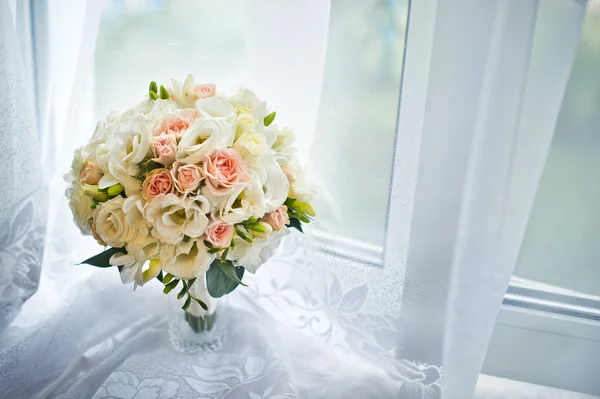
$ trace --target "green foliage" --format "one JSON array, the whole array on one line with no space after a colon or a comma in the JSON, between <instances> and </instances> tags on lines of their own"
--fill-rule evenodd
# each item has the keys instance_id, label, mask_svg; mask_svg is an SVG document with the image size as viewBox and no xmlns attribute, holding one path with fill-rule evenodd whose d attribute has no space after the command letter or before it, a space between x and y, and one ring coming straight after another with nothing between
<instances>
[{"instance_id":1,"label":"green foliage","mask_svg":"<svg viewBox=\"0 0 600 399\"><path fill-rule=\"evenodd\" d=\"M265 126L269 126L274 120L276 115L276 112L274 111L264 117L264 124Z\"/></svg>"},{"instance_id":2,"label":"green foliage","mask_svg":"<svg viewBox=\"0 0 600 399\"><path fill-rule=\"evenodd\" d=\"M104 251L81 262L80 264L87 264L98 267L111 267L109 261L112 256L117 253L127 253L125 248L115 248L111 247Z\"/></svg>"},{"instance_id":3,"label":"green foliage","mask_svg":"<svg viewBox=\"0 0 600 399\"><path fill-rule=\"evenodd\" d=\"M243 267L235 267L230 261L222 262L214 260L206 274L208 292L212 297L217 298L221 297L233 291L240 284L244 285L241 280L245 271Z\"/></svg>"},{"instance_id":4,"label":"green foliage","mask_svg":"<svg viewBox=\"0 0 600 399\"><path fill-rule=\"evenodd\" d=\"M170 96L168 91L162 84L160 87L160 98L163 99L169 99Z\"/></svg>"}]
</instances>

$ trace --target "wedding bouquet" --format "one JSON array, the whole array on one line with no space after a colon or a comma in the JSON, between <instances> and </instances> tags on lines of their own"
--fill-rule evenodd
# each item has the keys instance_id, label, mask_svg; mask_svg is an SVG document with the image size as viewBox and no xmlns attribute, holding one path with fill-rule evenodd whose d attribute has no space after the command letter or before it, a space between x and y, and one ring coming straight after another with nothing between
<instances>
[{"instance_id":1,"label":"wedding bouquet","mask_svg":"<svg viewBox=\"0 0 600 399\"><path fill-rule=\"evenodd\" d=\"M118 266L122 283L134 283L134 288L156 278L162 282L165 294L181 285L178 297L183 303L183 309L200 316L211 307L211 300L229 293L240 284L245 270L253 274L272 254L292 226L302 232L302 224L309 222L315 213L309 202L313 193L306 181L304 171L296 160L293 130L274 125L275 114L250 90L242 89L233 97L224 96L211 84L198 84L190 74L184 82L173 80L170 89L151 81L147 99L127 110L110 114L98 124L90 142L75 151L71 171L66 176L69 185L66 191L75 222L83 234L92 235L106 250L81 262L100 267Z\"/></svg>"}]
</instances>

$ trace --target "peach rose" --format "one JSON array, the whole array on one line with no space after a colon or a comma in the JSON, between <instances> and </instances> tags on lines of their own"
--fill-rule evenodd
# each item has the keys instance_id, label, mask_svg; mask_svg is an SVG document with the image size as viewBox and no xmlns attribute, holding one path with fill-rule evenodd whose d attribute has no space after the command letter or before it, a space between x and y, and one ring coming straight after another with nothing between
<instances>
[{"instance_id":1,"label":"peach rose","mask_svg":"<svg viewBox=\"0 0 600 399\"><path fill-rule=\"evenodd\" d=\"M204 165L204 173L207 180L207 187L216 195L225 194L237 184L248 181L249 177L243 160L238 150L231 148L226 149L218 149L214 151L205 158Z\"/></svg>"},{"instance_id":2,"label":"peach rose","mask_svg":"<svg viewBox=\"0 0 600 399\"><path fill-rule=\"evenodd\" d=\"M213 84L201 84L197 86L193 89L193 93L199 98L214 97L215 95L216 90L216 86Z\"/></svg>"},{"instance_id":3,"label":"peach rose","mask_svg":"<svg viewBox=\"0 0 600 399\"><path fill-rule=\"evenodd\" d=\"M174 189L173 179L169 170L162 168L151 170L142 184L142 196L145 200L150 201L159 194L165 194L172 193Z\"/></svg>"},{"instance_id":4,"label":"peach rose","mask_svg":"<svg viewBox=\"0 0 600 399\"><path fill-rule=\"evenodd\" d=\"M187 165L176 162L173 166L172 175L175 187L180 193L185 194L195 191L199 186L204 177L200 168L194 164L187 164Z\"/></svg>"},{"instance_id":5,"label":"peach rose","mask_svg":"<svg viewBox=\"0 0 600 399\"><path fill-rule=\"evenodd\" d=\"M219 248L226 248L230 246L233 235L234 229L233 225L222 221L213 221L207 228L205 232L205 239L216 247Z\"/></svg>"},{"instance_id":6,"label":"peach rose","mask_svg":"<svg viewBox=\"0 0 600 399\"><path fill-rule=\"evenodd\" d=\"M185 132L194 121L196 119L196 115L194 111L190 110L180 112L179 114L172 114L165 116L161 122L154 128L153 132L153 136L158 136L162 134L174 134L179 141Z\"/></svg>"},{"instance_id":7,"label":"peach rose","mask_svg":"<svg viewBox=\"0 0 600 399\"><path fill-rule=\"evenodd\" d=\"M86 184L95 185L99 182L103 175L102 169L97 165L91 162L85 162L82 167L80 173L80 179L82 183Z\"/></svg>"},{"instance_id":8,"label":"peach rose","mask_svg":"<svg viewBox=\"0 0 600 399\"><path fill-rule=\"evenodd\" d=\"M283 205L272 212L268 213L262 218L260 220L267 223L276 231L280 230L289 223L289 217L287 211L288 210L287 206Z\"/></svg>"},{"instance_id":9,"label":"peach rose","mask_svg":"<svg viewBox=\"0 0 600 399\"><path fill-rule=\"evenodd\" d=\"M153 161L160 163L164 165L168 165L174 162L176 155L177 149L177 145L176 136L173 134L162 134L152 138L152 151L154 156Z\"/></svg>"}]
</instances>

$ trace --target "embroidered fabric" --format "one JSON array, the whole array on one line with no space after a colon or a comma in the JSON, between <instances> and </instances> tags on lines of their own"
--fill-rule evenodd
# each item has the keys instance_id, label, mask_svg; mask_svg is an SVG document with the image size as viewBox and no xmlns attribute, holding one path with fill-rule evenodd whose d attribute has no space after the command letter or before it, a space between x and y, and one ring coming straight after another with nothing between
<instances>
[{"instance_id":1,"label":"embroidered fabric","mask_svg":"<svg viewBox=\"0 0 600 399\"><path fill-rule=\"evenodd\" d=\"M6 344L0 352L1 398L33 398L179 398L196 397L219 398L305 398L372 397L438 398L441 394L441 371L438 366L424 362L412 354L404 333L410 330L405 322L395 315L367 312L363 306L370 289L365 283L343 288L339 279L330 269L315 263L314 250L303 235L294 234L287 238L281 251L253 276L247 278L248 287L239 287L227 302L229 309L221 309L222 322L227 324L229 333L223 349L212 353L193 355L182 354L171 348L167 336L166 310L167 299L153 283L131 293L131 287L121 285L111 269L97 270L86 280L54 311L44 307L44 291L35 295L27 304L16 323L1 338Z\"/></svg>"}]
</instances>

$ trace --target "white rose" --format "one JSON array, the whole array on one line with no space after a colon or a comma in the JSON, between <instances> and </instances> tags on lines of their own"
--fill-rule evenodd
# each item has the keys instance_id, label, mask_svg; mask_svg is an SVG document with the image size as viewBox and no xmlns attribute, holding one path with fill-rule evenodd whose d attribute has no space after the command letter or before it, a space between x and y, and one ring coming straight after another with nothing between
<instances>
[{"instance_id":1,"label":"white rose","mask_svg":"<svg viewBox=\"0 0 600 399\"><path fill-rule=\"evenodd\" d=\"M281 167L288 178L290 185L290 189L288 195L290 197L305 202L309 202L314 195L314 190L308 181L305 169L298 163L294 161L281 165Z\"/></svg>"},{"instance_id":2,"label":"white rose","mask_svg":"<svg viewBox=\"0 0 600 399\"><path fill-rule=\"evenodd\" d=\"M170 95L173 101L181 108L194 108L194 102L200 98L215 97L216 86L212 84L197 84L194 77L192 75L188 75L183 83L174 79L171 80L172 86L172 90L170 91Z\"/></svg>"},{"instance_id":3,"label":"white rose","mask_svg":"<svg viewBox=\"0 0 600 399\"><path fill-rule=\"evenodd\" d=\"M266 136L261 131L252 130L244 133L239 137L233 145L233 147L239 151L244 159L251 163L256 163L260 164L260 158L264 155L272 154L273 152L271 149Z\"/></svg>"},{"instance_id":4,"label":"white rose","mask_svg":"<svg viewBox=\"0 0 600 399\"><path fill-rule=\"evenodd\" d=\"M289 233L288 228L284 228L279 231L274 232L266 238L255 238L251 244L243 240L236 240L236 246L234 250L230 252L228 259L232 260L233 264L237 266L243 266L249 273L256 273L259 267L267 261L275 252L279 245L282 238Z\"/></svg>"},{"instance_id":5,"label":"white rose","mask_svg":"<svg viewBox=\"0 0 600 399\"><path fill-rule=\"evenodd\" d=\"M254 104L260 102L257 96L254 92L250 90L245 88L241 88L236 95L230 98L230 102L233 104L236 109L243 107L251 110Z\"/></svg>"},{"instance_id":6,"label":"white rose","mask_svg":"<svg viewBox=\"0 0 600 399\"><path fill-rule=\"evenodd\" d=\"M206 272L217 255L207 253L208 249L201 240L196 240L180 244L176 246L168 245L163 246L161 252L162 268L165 272L169 273L178 278L187 280L198 277L201 274Z\"/></svg>"},{"instance_id":7,"label":"white rose","mask_svg":"<svg viewBox=\"0 0 600 399\"><path fill-rule=\"evenodd\" d=\"M158 258L160 249L159 243L155 241L149 241L146 245L138 246L126 245L127 253L117 253L111 257L110 262L111 266L122 266L120 273L121 280L124 284L128 284L134 282L134 289L138 286L142 286L147 282L158 276L161 270L161 264ZM146 263L148 268L144 270ZM151 260L148 264L148 260Z\"/></svg>"},{"instance_id":8,"label":"white rose","mask_svg":"<svg viewBox=\"0 0 600 399\"><path fill-rule=\"evenodd\" d=\"M238 140L242 134L251 131L256 127L257 123L255 119L251 113L241 113L237 118L235 122L236 129L236 133L235 140Z\"/></svg>"},{"instance_id":9,"label":"white rose","mask_svg":"<svg viewBox=\"0 0 600 399\"><path fill-rule=\"evenodd\" d=\"M227 123L233 123L236 117L236 113L234 108L229 102L224 99L220 97L207 97L196 100L195 107L201 116L205 117L220 118L224 119Z\"/></svg>"},{"instance_id":10,"label":"white rose","mask_svg":"<svg viewBox=\"0 0 600 399\"><path fill-rule=\"evenodd\" d=\"M74 181L66 188L65 194L69 201L69 206L72 212L74 222L80 230L83 235L91 235L91 230L88 222L92 216L93 212L91 208L92 202L92 198L83 194L82 186L78 182Z\"/></svg>"},{"instance_id":11,"label":"white rose","mask_svg":"<svg viewBox=\"0 0 600 399\"><path fill-rule=\"evenodd\" d=\"M143 112L146 116L149 119L155 124L159 123L164 117L168 115L178 111L177 105L173 101L169 100L158 99L153 101L152 107L147 113Z\"/></svg>"},{"instance_id":12,"label":"white rose","mask_svg":"<svg viewBox=\"0 0 600 399\"><path fill-rule=\"evenodd\" d=\"M131 226L137 228L142 234L146 235L150 227L147 220L145 219L144 214L145 201L141 195L137 194L126 199L123 204L123 210L125 214L126 218L126 222Z\"/></svg>"},{"instance_id":13,"label":"white rose","mask_svg":"<svg viewBox=\"0 0 600 399\"><path fill-rule=\"evenodd\" d=\"M298 150L294 147L295 135L292 129L287 127L280 130L275 129L276 134L276 138L274 143L272 147L274 151L276 151L276 156L277 160L281 163L288 163L295 155Z\"/></svg>"},{"instance_id":14,"label":"white rose","mask_svg":"<svg viewBox=\"0 0 600 399\"><path fill-rule=\"evenodd\" d=\"M96 232L102 239L105 243L113 247L122 247L126 244L135 242L138 238L138 234L144 236L144 232L135 227L127 222L123 207L125 200L123 197L119 196L99 205L99 209L94 215L94 223Z\"/></svg>"},{"instance_id":15,"label":"white rose","mask_svg":"<svg viewBox=\"0 0 600 399\"><path fill-rule=\"evenodd\" d=\"M198 120L191 126L187 129L178 145L177 160L186 164L196 164L202 162L207 155L217 148L223 148L231 146L233 139L233 130L232 126L221 119L215 118L203 118Z\"/></svg>"},{"instance_id":16,"label":"white rose","mask_svg":"<svg viewBox=\"0 0 600 399\"><path fill-rule=\"evenodd\" d=\"M266 206L265 210L267 213L272 212L282 206L288 196L290 184L286 175L274 158L265 167L261 174L261 183L262 181Z\"/></svg>"},{"instance_id":17,"label":"white rose","mask_svg":"<svg viewBox=\"0 0 600 399\"><path fill-rule=\"evenodd\" d=\"M141 191L141 181L132 176L139 174L139 165L150 152L152 133L152 124L148 119L141 115L137 115L120 124L119 130L110 137L106 147L110 150L110 157L108 163L108 167L110 174L116 178L124 187L127 196L135 195Z\"/></svg>"},{"instance_id":18,"label":"white rose","mask_svg":"<svg viewBox=\"0 0 600 399\"><path fill-rule=\"evenodd\" d=\"M239 223L253 217L259 218L264 216L266 207L265 200L265 196L258 175L252 171L250 180L248 184L239 185L233 189L230 195L224 197L217 205L217 207L213 213L213 219L219 219L231 224Z\"/></svg>"},{"instance_id":19,"label":"white rose","mask_svg":"<svg viewBox=\"0 0 600 399\"><path fill-rule=\"evenodd\" d=\"M208 219L205 214L209 212L209 203L207 199L200 195L193 197L180 198L174 194L160 194L155 197L146 205L145 212L145 218L153 224L152 235L157 239L165 243L175 245L180 243L186 235L192 238L198 238L203 234L208 224Z\"/></svg>"}]
</instances>

